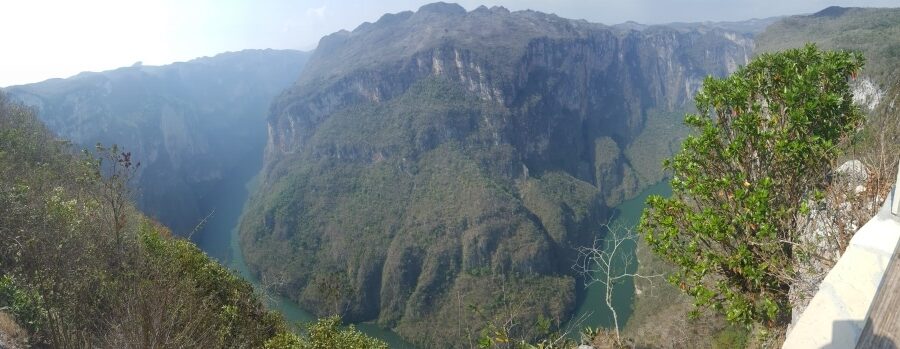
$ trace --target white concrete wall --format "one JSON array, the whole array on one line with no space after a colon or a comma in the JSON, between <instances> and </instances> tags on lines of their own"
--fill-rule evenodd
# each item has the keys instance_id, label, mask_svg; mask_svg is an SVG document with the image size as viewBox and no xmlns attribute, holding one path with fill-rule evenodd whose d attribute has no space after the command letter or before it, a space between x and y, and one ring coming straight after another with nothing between
<instances>
[{"instance_id":1,"label":"white concrete wall","mask_svg":"<svg viewBox=\"0 0 900 349\"><path fill-rule=\"evenodd\" d=\"M900 199L900 194L896 187L877 215L857 231L846 250L833 268L823 280L817 292L788 335L783 347L788 349L803 348L854 348L863 330L873 300L891 259L897 248L900 237L900 217L890 213L896 198Z\"/></svg>"}]
</instances>

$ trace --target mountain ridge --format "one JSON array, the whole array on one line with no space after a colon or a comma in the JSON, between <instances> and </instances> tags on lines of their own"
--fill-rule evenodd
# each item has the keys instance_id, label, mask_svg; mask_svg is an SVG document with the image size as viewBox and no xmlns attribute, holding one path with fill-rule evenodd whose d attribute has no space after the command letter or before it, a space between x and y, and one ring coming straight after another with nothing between
<instances>
[{"instance_id":1,"label":"mountain ridge","mask_svg":"<svg viewBox=\"0 0 900 349\"><path fill-rule=\"evenodd\" d=\"M278 290L319 315L337 313L352 321L374 320L422 346L462 346L467 328L475 333L515 305L517 322L542 317L560 325L573 310L577 283L571 269L573 247L590 242L614 204L661 179L662 174L646 170L668 152L681 131L658 126L689 107L692 94L707 74L724 75L748 58L751 44L748 35L717 29L700 31L655 27L640 32L567 19L531 11L480 8L466 12L457 5L437 4L412 12L382 16L378 21L324 37L301 76L273 102L268 119L269 135L260 189L252 198L241 225L241 247L253 272L286 281ZM463 303L476 306L487 319L461 309ZM533 329L523 327L517 335L534 336ZM439 325L446 322L464 324L465 329Z\"/></svg>"}]
</instances>

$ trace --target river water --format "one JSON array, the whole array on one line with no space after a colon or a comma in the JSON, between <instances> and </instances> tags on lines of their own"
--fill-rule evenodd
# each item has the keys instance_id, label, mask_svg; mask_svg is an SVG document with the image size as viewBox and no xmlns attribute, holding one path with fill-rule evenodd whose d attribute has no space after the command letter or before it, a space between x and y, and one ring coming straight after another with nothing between
<instances>
[{"instance_id":1,"label":"river water","mask_svg":"<svg viewBox=\"0 0 900 349\"><path fill-rule=\"evenodd\" d=\"M238 228L241 214L249 193L255 185L254 181L244 182L249 176L234 176L233 183L225 183L211 196L203 199L206 205L215 209L205 224L191 239L210 256L227 265L256 286L259 286L258 280L249 270L240 251L239 245ZM581 326L604 327L612 327L612 317L604 302L604 288L595 285L579 293L575 319L585 317ZM614 209L613 226L620 225L627 227L632 227L637 224L644 206L644 202L649 195L670 195L671 191L666 181L662 182L648 188L637 197L622 203ZM268 305L283 314L287 320L293 323L314 321L315 316L300 308L296 303L285 297L275 296ZM617 285L613 297L620 321L622 327L631 315L634 293L633 284L630 280ZM371 323L355 324L359 330L371 336L384 340L392 348L400 349L415 348L395 333ZM633 253L634 245L626 247Z\"/></svg>"},{"instance_id":2,"label":"river water","mask_svg":"<svg viewBox=\"0 0 900 349\"><path fill-rule=\"evenodd\" d=\"M204 199L204 204L214 209L213 213L199 232L191 237L193 241L210 256L236 271L245 279L251 282L254 286L259 287L259 281L249 270L240 251L238 231L241 214L250 192L255 185L254 179L245 183L247 176L234 175L230 183L226 182L211 196ZM296 303L286 297L276 296L270 299L269 307L278 311L291 323L306 323L316 320L315 316L299 307ZM415 348L394 332L369 323L362 323L354 325L362 332L385 341L392 348L402 349Z\"/></svg>"},{"instance_id":3,"label":"river water","mask_svg":"<svg viewBox=\"0 0 900 349\"><path fill-rule=\"evenodd\" d=\"M577 307L573 319L583 319L581 326L612 328L614 326L612 313L605 304L605 287L596 283L579 294ZM625 201L614 208L612 221L609 226L619 229L634 229L639 222L647 198L651 195L671 196L671 190L668 181L664 180L647 188L635 198ZM612 294L612 302L617 311L620 328L624 327L633 312L634 290L634 285L631 279L625 279L625 281L615 285ZM632 243L624 243L620 252L634 254L636 245ZM613 268L622 268L624 263L621 259L614 259L621 263ZM638 265L631 265L627 272L634 272ZM598 273L595 278L602 278L606 276ZM598 234L606 234L606 232L598 232Z\"/></svg>"}]
</instances>

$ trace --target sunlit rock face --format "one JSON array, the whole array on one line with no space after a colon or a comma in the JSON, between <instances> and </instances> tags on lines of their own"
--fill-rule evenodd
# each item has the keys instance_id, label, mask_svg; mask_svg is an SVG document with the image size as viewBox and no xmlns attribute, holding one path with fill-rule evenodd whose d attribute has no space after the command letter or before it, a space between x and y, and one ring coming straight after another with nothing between
<instances>
[{"instance_id":1,"label":"sunlit rock face","mask_svg":"<svg viewBox=\"0 0 900 349\"><path fill-rule=\"evenodd\" d=\"M465 324L477 332L484 323L466 305L476 305L491 317L505 311L497 295L516 306L520 319L566 319L574 307L576 284L571 271L573 247L591 240L609 214L607 207L636 194L642 185L661 179L634 169L631 160L642 154L632 143L645 130L652 115L683 112L705 76L721 76L745 62L752 47L748 35L700 26L622 28L575 21L537 12L482 7L468 12L456 5L438 3L410 12L386 15L377 21L324 37L297 82L273 102L268 119L268 141L260 191L247 208L241 228L241 242L250 267L264 277L282 281L279 291L319 314L339 313L351 321L375 320L419 344L434 347L462 346L463 330L446 324Z\"/></svg>"}]
</instances>

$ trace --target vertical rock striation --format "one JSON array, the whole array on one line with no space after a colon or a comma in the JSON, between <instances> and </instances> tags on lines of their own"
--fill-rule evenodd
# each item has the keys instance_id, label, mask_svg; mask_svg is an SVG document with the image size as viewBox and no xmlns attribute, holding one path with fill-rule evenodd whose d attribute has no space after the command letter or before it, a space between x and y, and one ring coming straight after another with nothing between
<instances>
[{"instance_id":1,"label":"vertical rock striation","mask_svg":"<svg viewBox=\"0 0 900 349\"><path fill-rule=\"evenodd\" d=\"M576 281L571 271L573 247L591 241L609 214L606 207L638 192L639 182L625 153L648 123L648 114L682 112L706 75L723 75L746 61L753 44L746 35L701 26L674 28L654 26L634 30L570 20L537 12L480 7L468 13L457 5L436 3L412 12L386 15L376 22L324 37L298 81L273 102L268 119L269 136L261 188L247 209L241 228L241 244L251 268L263 276L285 280L279 290L319 314L338 313L353 321L375 320L419 344L431 347L463 346L465 333L478 333L486 319L467 308L473 304L485 317L501 323L511 318L526 325L540 316L563 322L574 308ZM533 335L522 325L518 334Z\"/></svg>"}]
</instances>

